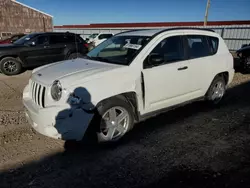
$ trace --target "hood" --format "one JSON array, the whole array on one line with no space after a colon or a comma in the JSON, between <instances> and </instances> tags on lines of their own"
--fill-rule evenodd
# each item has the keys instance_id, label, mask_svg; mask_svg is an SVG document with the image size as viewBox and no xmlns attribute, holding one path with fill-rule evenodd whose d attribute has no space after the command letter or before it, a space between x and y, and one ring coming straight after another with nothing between
<instances>
[{"instance_id":1,"label":"hood","mask_svg":"<svg viewBox=\"0 0 250 188\"><path fill-rule=\"evenodd\" d=\"M63 61L40 67L34 70L32 75L32 79L38 80L38 81L47 85L51 85L55 80L59 80L63 82L67 82L67 84L71 84L79 80L80 79L91 79L92 76L95 75L101 76L101 72L102 73L115 68L122 67L124 67L120 65L116 65L102 62L96 61L80 58L76 59Z\"/></svg>"}]
</instances>

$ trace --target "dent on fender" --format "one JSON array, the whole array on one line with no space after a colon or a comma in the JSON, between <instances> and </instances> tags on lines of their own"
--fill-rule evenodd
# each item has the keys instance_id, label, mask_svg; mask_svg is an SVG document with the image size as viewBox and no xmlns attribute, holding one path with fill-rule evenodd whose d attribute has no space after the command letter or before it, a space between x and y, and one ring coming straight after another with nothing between
<instances>
[{"instance_id":1,"label":"dent on fender","mask_svg":"<svg viewBox=\"0 0 250 188\"><path fill-rule=\"evenodd\" d=\"M91 95L86 88L80 87L79 87L74 90L74 95L75 95L81 99L79 104L73 104L69 97L67 101L70 107L59 112L56 117L55 120L55 124L54 126L59 134L61 135L61 139L66 140L80 140L84 137L85 133L89 126L93 117L95 112L94 111L95 107L91 102Z\"/></svg>"}]
</instances>

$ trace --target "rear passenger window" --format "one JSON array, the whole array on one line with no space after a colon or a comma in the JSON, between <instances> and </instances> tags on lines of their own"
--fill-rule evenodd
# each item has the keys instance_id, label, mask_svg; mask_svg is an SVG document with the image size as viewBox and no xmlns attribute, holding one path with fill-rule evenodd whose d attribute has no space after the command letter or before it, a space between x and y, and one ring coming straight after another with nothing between
<instances>
[{"instance_id":1,"label":"rear passenger window","mask_svg":"<svg viewBox=\"0 0 250 188\"><path fill-rule=\"evenodd\" d=\"M53 44L57 44L64 43L63 36L61 35L51 35L50 38L50 43Z\"/></svg>"},{"instance_id":2,"label":"rear passenger window","mask_svg":"<svg viewBox=\"0 0 250 188\"><path fill-rule=\"evenodd\" d=\"M188 49L189 54L189 58L194 59L192 58L196 58L205 57L211 55L211 53L206 36L198 35L188 35L186 36Z\"/></svg>"},{"instance_id":3,"label":"rear passenger window","mask_svg":"<svg viewBox=\"0 0 250 188\"><path fill-rule=\"evenodd\" d=\"M79 35L75 34L67 34L69 35L65 35L64 38L65 42L70 43L75 43L76 42L81 43L82 42L80 38L79 39Z\"/></svg>"},{"instance_id":4,"label":"rear passenger window","mask_svg":"<svg viewBox=\"0 0 250 188\"><path fill-rule=\"evenodd\" d=\"M216 37L207 36L208 42L209 42L209 46L211 51L211 55L213 55L217 53L218 47L219 39Z\"/></svg>"}]
</instances>

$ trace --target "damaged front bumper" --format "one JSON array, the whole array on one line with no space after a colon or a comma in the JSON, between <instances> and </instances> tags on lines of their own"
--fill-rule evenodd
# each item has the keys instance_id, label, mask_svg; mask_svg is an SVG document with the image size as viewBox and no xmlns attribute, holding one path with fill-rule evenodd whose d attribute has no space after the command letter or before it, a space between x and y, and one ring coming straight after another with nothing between
<instances>
[{"instance_id":1,"label":"damaged front bumper","mask_svg":"<svg viewBox=\"0 0 250 188\"><path fill-rule=\"evenodd\" d=\"M71 108L67 105L63 106L54 106L43 108L37 106L27 94L26 95L24 89L23 102L27 112L25 112L27 119L33 128L38 132L46 136L57 139L68 140L76 140L78 141L82 139L94 115L94 113L87 112L80 108Z\"/></svg>"}]
</instances>

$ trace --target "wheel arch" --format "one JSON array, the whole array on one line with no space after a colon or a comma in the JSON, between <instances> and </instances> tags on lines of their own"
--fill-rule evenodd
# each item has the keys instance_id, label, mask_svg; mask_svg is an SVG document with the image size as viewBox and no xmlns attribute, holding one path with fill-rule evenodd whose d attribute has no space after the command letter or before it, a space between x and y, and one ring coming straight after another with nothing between
<instances>
[{"instance_id":1,"label":"wheel arch","mask_svg":"<svg viewBox=\"0 0 250 188\"><path fill-rule=\"evenodd\" d=\"M221 72L215 75L211 81L209 87L208 87L205 95L207 95L208 92L214 80L218 77L222 77L224 79L225 83L225 85L228 85L229 77L229 72L227 71L223 72Z\"/></svg>"},{"instance_id":2,"label":"wheel arch","mask_svg":"<svg viewBox=\"0 0 250 188\"><path fill-rule=\"evenodd\" d=\"M24 65L24 64L22 60L19 56L20 55L14 54L6 54L8 55L4 55L0 56L0 62L5 58L9 57L14 58L15 58L20 62L23 67Z\"/></svg>"},{"instance_id":3,"label":"wheel arch","mask_svg":"<svg viewBox=\"0 0 250 188\"><path fill-rule=\"evenodd\" d=\"M112 98L119 98L123 100L124 100L129 103L133 110L133 114L134 114L135 121L139 121L139 117L138 102L137 95L135 91L128 91L130 92L126 92L114 95L115 96L111 96L107 98L102 99L102 100L97 103L96 107L100 105L104 102L108 100L112 100Z\"/></svg>"}]
</instances>

